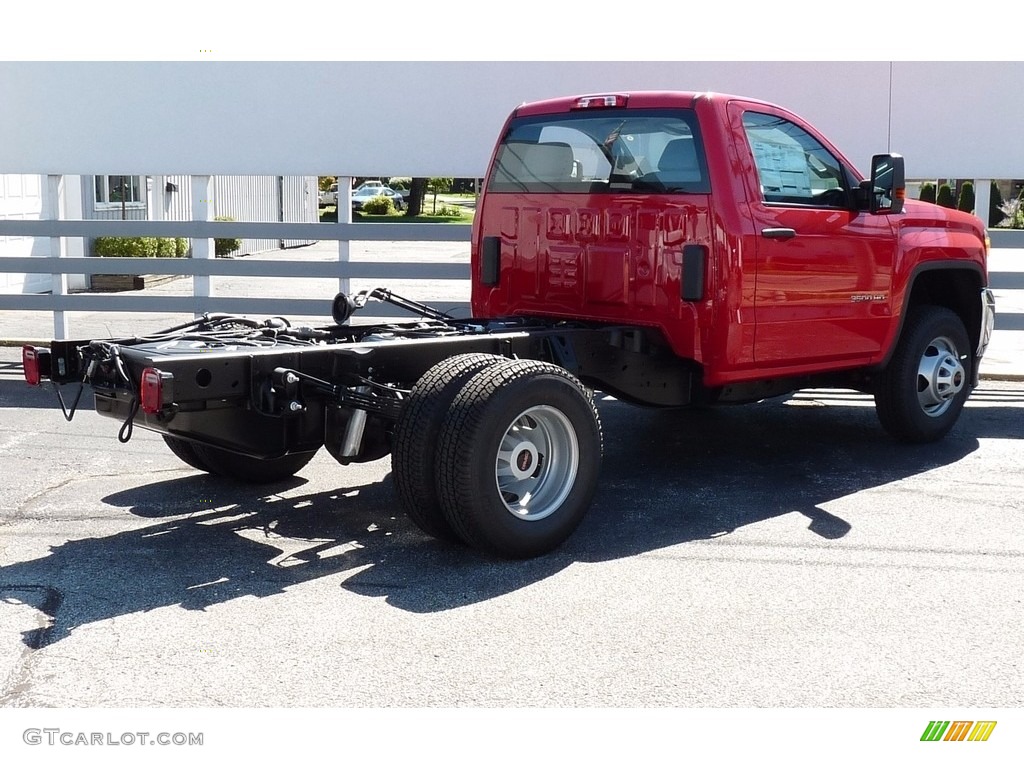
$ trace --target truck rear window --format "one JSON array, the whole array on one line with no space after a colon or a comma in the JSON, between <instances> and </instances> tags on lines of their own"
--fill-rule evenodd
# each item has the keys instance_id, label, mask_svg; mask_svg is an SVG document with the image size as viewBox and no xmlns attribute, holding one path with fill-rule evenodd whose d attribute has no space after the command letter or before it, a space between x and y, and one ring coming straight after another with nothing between
<instances>
[{"instance_id":1,"label":"truck rear window","mask_svg":"<svg viewBox=\"0 0 1024 768\"><path fill-rule=\"evenodd\" d=\"M512 122L498 149L488 182L488 192L539 192L588 193L633 191L649 193L706 193L710 191L703 148L695 115L689 110L648 110L611 109L594 112L523 118Z\"/></svg>"}]
</instances>

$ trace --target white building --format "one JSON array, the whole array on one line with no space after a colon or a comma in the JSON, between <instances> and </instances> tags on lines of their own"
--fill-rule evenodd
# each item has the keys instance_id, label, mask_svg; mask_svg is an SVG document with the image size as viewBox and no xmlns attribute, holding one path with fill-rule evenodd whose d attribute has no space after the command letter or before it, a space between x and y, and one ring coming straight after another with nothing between
<instances>
[{"instance_id":1,"label":"white building","mask_svg":"<svg viewBox=\"0 0 1024 768\"><path fill-rule=\"evenodd\" d=\"M15 219L40 219L43 211L43 178L37 175L21 174L0 175L0 220ZM49 239L23 236L0 236L0 257L45 257L50 255ZM48 291L50 287L50 276L41 274L6 273L0 272L0 293L31 293Z\"/></svg>"},{"instance_id":2,"label":"white building","mask_svg":"<svg viewBox=\"0 0 1024 768\"><path fill-rule=\"evenodd\" d=\"M59 202L63 218L146 220L191 220L190 177L185 175L165 176L104 175L100 176L66 176ZM214 180L214 216L228 216L238 221L277 222L318 222L317 176L217 176ZM45 176L27 174L0 174L0 219L40 219L49 203ZM50 291L50 275L44 274L0 273L0 293L36 293ZM0 256L50 256L48 238L0 237ZM237 254L249 254L307 244L308 241L244 240ZM90 244L69 240L68 255L90 255ZM87 288L84 276L69 279L69 289L80 290Z\"/></svg>"}]
</instances>

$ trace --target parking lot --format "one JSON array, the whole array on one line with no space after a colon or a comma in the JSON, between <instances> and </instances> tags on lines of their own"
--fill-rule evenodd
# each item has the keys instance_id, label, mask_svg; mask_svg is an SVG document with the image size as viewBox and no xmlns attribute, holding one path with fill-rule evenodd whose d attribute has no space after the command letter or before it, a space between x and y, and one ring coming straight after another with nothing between
<instances>
[{"instance_id":1,"label":"parking lot","mask_svg":"<svg viewBox=\"0 0 1024 768\"><path fill-rule=\"evenodd\" d=\"M51 391L27 388L19 378L17 349L1 349L0 362L0 707L265 707L519 706L620 707L1018 707L1024 702L1022 605L1024 477L1019 458L1024 429L1024 383L984 381L952 435L939 444L912 448L894 443L879 429L869 398L848 392L816 391L752 406L680 412L643 410L605 399L599 403L607 444L597 501L572 540L553 554L527 562L497 561L426 538L397 512L388 460L341 468L323 451L294 481L253 489L202 475L180 463L155 436L140 430L126 446L117 443L117 424L85 409L66 425Z\"/></svg>"}]
</instances>

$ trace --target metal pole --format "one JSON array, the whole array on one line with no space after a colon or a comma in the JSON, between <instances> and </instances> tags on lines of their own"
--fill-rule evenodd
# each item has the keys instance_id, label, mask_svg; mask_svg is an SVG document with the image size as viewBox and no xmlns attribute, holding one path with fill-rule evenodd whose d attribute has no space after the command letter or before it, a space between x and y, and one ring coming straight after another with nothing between
<instances>
[{"instance_id":1,"label":"metal pole","mask_svg":"<svg viewBox=\"0 0 1024 768\"><path fill-rule=\"evenodd\" d=\"M198 176L194 174L191 178L191 191L192 221L210 221L214 219L214 210L213 197L214 191L213 178L208 175ZM195 316L203 314L201 307L208 303L198 299L208 299L211 294L211 277L207 275L195 275L193 279L193 296L196 300L195 305ZM198 259L209 259L214 257L215 253L214 241L210 238L194 238L192 246L192 257Z\"/></svg>"},{"instance_id":2,"label":"metal pole","mask_svg":"<svg viewBox=\"0 0 1024 768\"><path fill-rule=\"evenodd\" d=\"M47 175L45 215L47 219L55 221L61 219L61 199L64 189L64 180L63 175ZM59 307L60 297L66 296L68 283L64 268L59 268L59 272L51 273L51 294L55 300L55 304ZM69 334L68 320L65 312L60 309L54 309L53 318L54 338L59 340L68 338ZM51 257L64 257L64 239L58 236L49 238Z\"/></svg>"},{"instance_id":3,"label":"metal pole","mask_svg":"<svg viewBox=\"0 0 1024 768\"><path fill-rule=\"evenodd\" d=\"M352 223L352 177L338 176L337 181L338 187L336 199L337 209L337 224L342 225ZM338 239L339 280L338 285L338 291L350 294L351 290L350 279L347 275L347 265L351 259L350 242L346 239Z\"/></svg>"}]
</instances>

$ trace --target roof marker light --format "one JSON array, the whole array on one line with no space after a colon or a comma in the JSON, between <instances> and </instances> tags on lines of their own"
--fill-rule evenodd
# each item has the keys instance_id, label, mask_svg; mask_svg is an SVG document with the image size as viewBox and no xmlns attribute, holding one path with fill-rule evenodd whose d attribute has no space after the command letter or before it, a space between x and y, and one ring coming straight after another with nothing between
<instances>
[{"instance_id":1,"label":"roof marker light","mask_svg":"<svg viewBox=\"0 0 1024 768\"><path fill-rule=\"evenodd\" d=\"M582 97L577 99L574 105L575 109L603 108L616 107L625 107L627 102L627 97L624 95L599 95Z\"/></svg>"}]
</instances>

